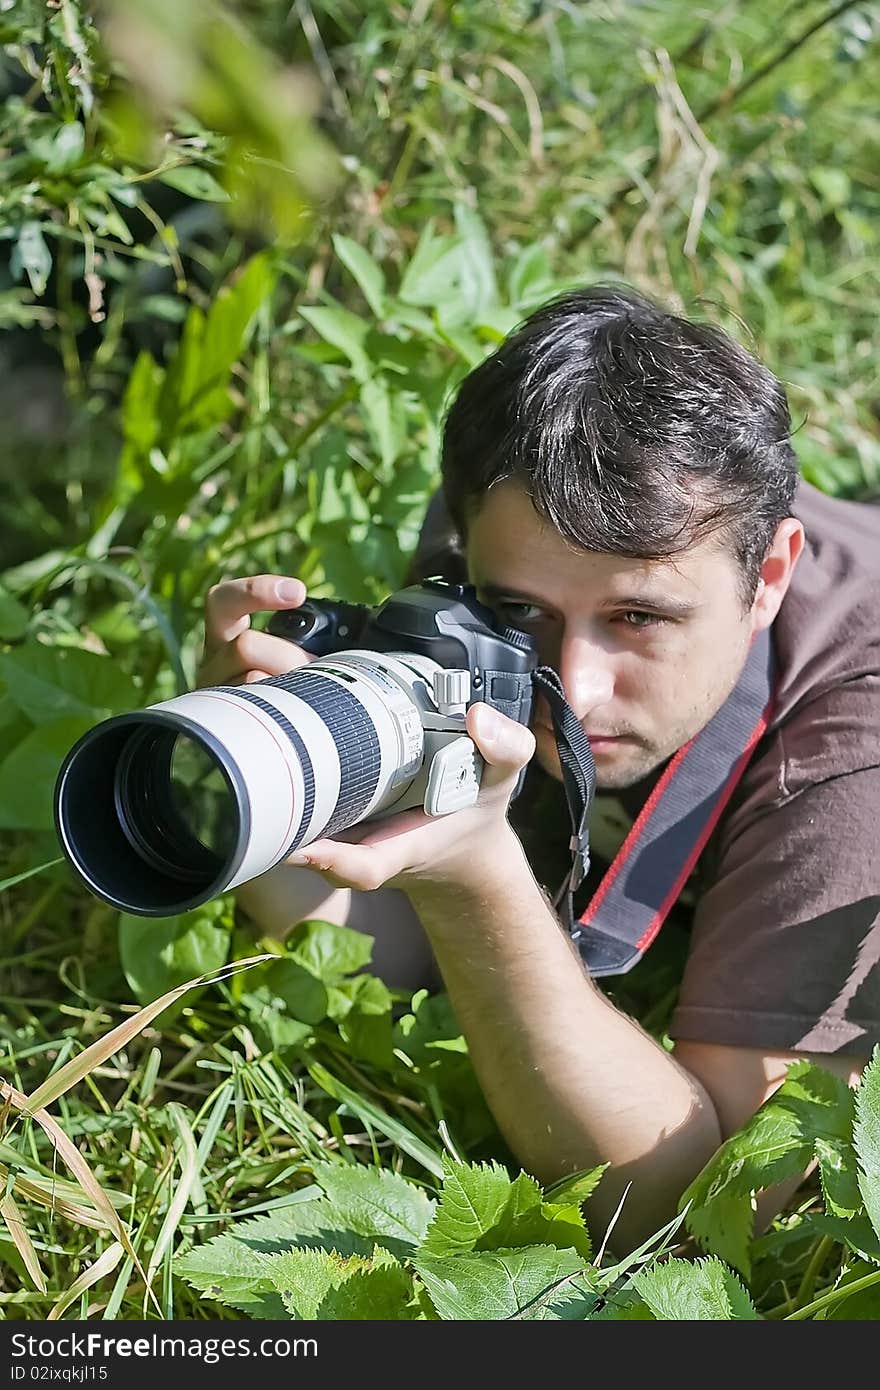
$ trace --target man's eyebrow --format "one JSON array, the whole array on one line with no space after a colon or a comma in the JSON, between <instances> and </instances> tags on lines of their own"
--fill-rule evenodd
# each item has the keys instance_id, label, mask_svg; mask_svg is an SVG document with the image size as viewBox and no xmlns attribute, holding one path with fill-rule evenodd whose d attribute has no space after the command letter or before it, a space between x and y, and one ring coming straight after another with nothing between
<instances>
[{"instance_id":1,"label":"man's eyebrow","mask_svg":"<svg viewBox=\"0 0 880 1390\"><path fill-rule=\"evenodd\" d=\"M599 606L604 609L650 610L673 617L683 618L692 614L703 606L700 602L647 593L632 593L611 597L601 601ZM485 583L474 586L490 601L506 598L547 607L546 601L540 597L514 587Z\"/></svg>"}]
</instances>

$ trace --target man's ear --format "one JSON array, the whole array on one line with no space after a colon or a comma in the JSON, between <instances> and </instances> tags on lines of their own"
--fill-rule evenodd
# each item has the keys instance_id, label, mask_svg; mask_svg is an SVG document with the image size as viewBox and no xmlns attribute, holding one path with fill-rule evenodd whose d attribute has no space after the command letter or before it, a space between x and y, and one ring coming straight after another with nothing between
<instances>
[{"instance_id":1,"label":"man's ear","mask_svg":"<svg viewBox=\"0 0 880 1390\"><path fill-rule=\"evenodd\" d=\"M789 517L780 522L761 567L760 576L751 612L753 632L759 631L770 626L777 614L790 584L798 560L804 548L805 536L802 523L794 517Z\"/></svg>"}]
</instances>

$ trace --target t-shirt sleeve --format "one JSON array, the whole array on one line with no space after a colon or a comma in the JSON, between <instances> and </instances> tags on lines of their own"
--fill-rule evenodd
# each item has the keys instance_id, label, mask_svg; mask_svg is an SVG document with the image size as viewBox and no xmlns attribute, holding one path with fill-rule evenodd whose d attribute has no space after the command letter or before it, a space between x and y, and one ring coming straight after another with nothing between
<instances>
[{"instance_id":1,"label":"t-shirt sleeve","mask_svg":"<svg viewBox=\"0 0 880 1390\"><path fill-rule=\"evenodd\" d=\"M852 767L853 759L839 759L849 769L816 782L801 780L794 795L787 789L759 812L732 818L730 831L720 837L717 858L695 912L691 946L669 1032L673 1038L760 1048L869 1056L880 1035L880 766Z\"/></svg>"}]
</instances>

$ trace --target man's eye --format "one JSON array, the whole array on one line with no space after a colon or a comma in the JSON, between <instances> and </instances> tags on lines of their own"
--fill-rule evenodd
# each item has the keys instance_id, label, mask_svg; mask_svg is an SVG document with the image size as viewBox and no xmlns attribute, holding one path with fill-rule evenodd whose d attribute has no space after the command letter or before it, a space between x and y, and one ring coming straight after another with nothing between
<instances>
[{"instance_id":1,"label":"man's eye","mask_svg":"<svg viewBox=\"0 0 880 1390\"><path fill-rule=\"evenodd\" d=\"M648 629L653 626L660 626L667 620L657 613L635 610L628 610L620 615L624 624L638 630Z\"/></svg>"},{"instance_id":2,"label":"man's eye","mask_svg":"<svg viewBox=\"0 0 880 1390\"><path fill-rule=\"evenodd\" d=\"M514 601L500 600L493 605L501 617L512 626L517 626L537 621L541 614L541 610L537 605Z\"/></svg>"}]
</instances>

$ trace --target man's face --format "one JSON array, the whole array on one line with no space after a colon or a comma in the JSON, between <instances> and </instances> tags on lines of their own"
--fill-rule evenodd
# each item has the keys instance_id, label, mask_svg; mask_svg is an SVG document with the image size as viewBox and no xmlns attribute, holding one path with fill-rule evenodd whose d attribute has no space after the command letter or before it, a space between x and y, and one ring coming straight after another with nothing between
<instances>
[{"instance_id":1,"label":"man's face","mask_svg":"<svg viewBox=\"0 0 880 1390\"><path fill-rule=\"evenodd\" d=\"M755 607L744 613L735 558L713 538L699 543L670 560L644 561L611 554L573 550L535 511L524 489L509 479L490 488L470 524L467 546L468 573L480 597L507 623L527 631L537 640L541 661L559 671L568 701L592 744L599 788L619 789L640 781L697 733L724 703L741 673L755 626ZM537 702L532 724L537 740L536 757L548 774L562 780L548 706L542 696Z\"/></svg>"}]
</instances>

